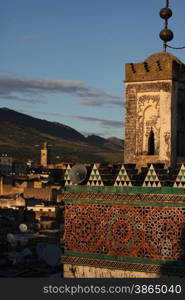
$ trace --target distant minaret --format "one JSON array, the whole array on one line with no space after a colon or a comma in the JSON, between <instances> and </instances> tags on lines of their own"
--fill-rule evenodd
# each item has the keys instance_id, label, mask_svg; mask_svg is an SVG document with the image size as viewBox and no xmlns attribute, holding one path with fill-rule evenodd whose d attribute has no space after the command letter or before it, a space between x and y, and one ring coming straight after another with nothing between
<instances>
[{"instance_id":1,"label":"distant minaret","mask_svg":"<svg viewBox=\"0 0 185 300\"><path fill-rule=\"evenodd\" d=\"M3 176L0 176L0 195L3 195Z\"/></svg>"},{"instance_id":2,"label":"distant minaret","mask_svg":"<svg viewBox=\"0 0 185 300\"><path fill-rule=\"evenodd\" d=\"M41 150L41 166L46 167L47 167L48 153L47 142L44 142L43 147Z\"/></svg>"}]
</instances>

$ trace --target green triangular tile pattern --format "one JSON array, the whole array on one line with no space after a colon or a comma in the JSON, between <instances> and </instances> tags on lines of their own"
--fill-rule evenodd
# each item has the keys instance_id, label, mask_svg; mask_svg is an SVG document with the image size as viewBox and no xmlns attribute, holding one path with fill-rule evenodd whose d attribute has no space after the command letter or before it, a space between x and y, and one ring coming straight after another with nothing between
<instances>
[{"instance_id":1,"label":"green triangular tile pattern","mask_svg":"<svg viewBox=\"0 0 185 300\"><path fill-rule=\"evenodd\" d=\"M72 165L70 164L68 164L65 172L64 177L65 185L72 185L72 183L69 176L70 171L72 167Z\"/></svg>"},{"instance_id":2,"label":"green triangular tile pattern","mask_svg":"<svg viewBox=\"0 0 185 300\"><path fill-rule=\"evenodd\" d=\"M182 164L178 174L175 182L174 183L173 187L182 188L184 188L185 186L185 165L183 164Z\"/></svg>"},{"instance_id":3,"label":"green triangular tile pattern","mask_svg":"<svg viewBox=\"0 0 185 300\"><path fill-rule=\"evenodd\" d=\"M153 164L152 163L149 169L147 174L143 183L143 187L161 187L161 184L159 179L154 168Z\"/></svg>"},{"instance_id":4,"label":"green triangular tile pattern","mask_svg":"<svg viewBox=\"0 0 185 300\"><path fill-rule=\"evenodd\" d=\"M117 177L115 181L114 186L124 186L129 187L127 186L131 187L132 185L131 181L125 168L124 165L122 165Z\"/></svg>"},{"instance_id":5,"label":"green triangular tile pattern","mask_svg":"<svg viewBox=\"0 0 185 300\"><path fill-rule=\"evenodd\" d=\"M101 176L98 169L99 167L99 165L98 164L94 164L91 172L90 175L89 179L87 183L88 186L104 186Z\"/></svg>"}]
</instances>

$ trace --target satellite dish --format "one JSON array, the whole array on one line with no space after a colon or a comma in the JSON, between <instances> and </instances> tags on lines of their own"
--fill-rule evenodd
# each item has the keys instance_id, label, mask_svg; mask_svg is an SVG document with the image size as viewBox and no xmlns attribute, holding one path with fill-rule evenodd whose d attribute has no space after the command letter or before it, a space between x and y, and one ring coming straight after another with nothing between
<instances>
[{"instance_id":1,"label":"satellite dish","mask_svg":"<svg viewBox=\"0 0 185 300\"><path fill-rule=\"evenodd\" d=\"M81 164L78 164L74 165L71 169L69 173L69 177L72 183L77 184L78 184L82 183L85 179L87 174L87 170L85 166Z\"/></svg>"},{"instance_id":2,"label":"satellite dish","mask_svg":"<svg viewBox=\"0 0 185 300\"><path fill-rule=\"evenodd\" d=\"M12 233L8 233L7 236L7 240L9 243L13 243L16 242L16 238Z\"/></svg>"},{"instance_id":3,"label":"satellite dish","mask_svg":"<svg viewBox=\"0 0 185 300\"><path fill-rule=\"evenodd\" d=\"M20 224L19 226L19 230L24 233L24 232L28 231L26 230L28 229L26 224Z\"/></svg>"}]
</instances>

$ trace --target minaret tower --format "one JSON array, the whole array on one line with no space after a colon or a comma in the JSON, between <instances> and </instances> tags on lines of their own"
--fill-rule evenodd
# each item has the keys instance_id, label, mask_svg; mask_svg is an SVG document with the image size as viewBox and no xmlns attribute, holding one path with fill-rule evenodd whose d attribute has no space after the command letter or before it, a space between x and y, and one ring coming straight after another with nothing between
<instances>
[{"instance_id":1,"label":"minaret tower","mask_svg":"<svg viewBox=\"0 0 185 300\"><path fill-rule=\"evenodd\" d=\"M3 195L3 176L0 176L0 195Z\"/></svg>"},{"instance_id":2,"label":"minaret tower","mask_svg":"<svg viewBox=\"0 0 185 300\"><path fill-rule=\"evenodd\" d=\"M136 63L127 63L125 70L126 74L125 78L126 100L125 143L125 148L124 157L125 163L135 163L139 167L145 166L149 163L165 163L166 166L173 166L178 162L185 162L185 66L181 61L171 54L167 52L167 42L173 39L173 35L172 31L168 29L168 18L172 17L172 12L169 6L169 1L166 1L166 7L160 10L160 15L165 21L165 27L160 33L160 37L163 41L163 52L156 53L148 57L144 62Z\"/></svg>"},{"instance_id":3,"label":"minaret tower","mask_svg":"<svg viewBox=\"0 0 185 300\"><path fill-rule=\"evenodd\" d=\"M41 150L41 164L40 162L41 166L46 167L47 167L48 161L47 163L48 157L48 150L47 146L48 148L47 142L44 142L43 147Z\"/></svg>"}]
</instances>

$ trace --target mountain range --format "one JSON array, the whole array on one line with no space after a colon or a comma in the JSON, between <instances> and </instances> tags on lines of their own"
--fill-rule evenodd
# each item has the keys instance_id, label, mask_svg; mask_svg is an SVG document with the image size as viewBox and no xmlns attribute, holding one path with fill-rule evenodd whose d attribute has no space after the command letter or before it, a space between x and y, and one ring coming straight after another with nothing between
<instances>
[{"instance_id":1,"label":"mountain range","mask_svg":"<svg viewBox=\"0 0 185 300\"><path fill-rule=\"evenodd\" d=\"M68 162L107 162L114 163L123 162L123 149L124 141L115 137L111 137L106 139L96 135L93 135L86 137L73 128L57 122L52 122L45 120L36 118L13 110L6 108L0 108L0 153L5 153L20 161L26 161L29 159L39 162L40 150L44 142L48 142L48 146L50 155L50 163Z\"/></svg>"}]
</instances>

